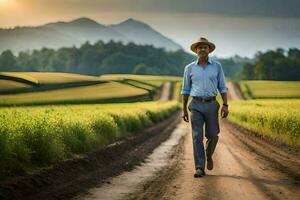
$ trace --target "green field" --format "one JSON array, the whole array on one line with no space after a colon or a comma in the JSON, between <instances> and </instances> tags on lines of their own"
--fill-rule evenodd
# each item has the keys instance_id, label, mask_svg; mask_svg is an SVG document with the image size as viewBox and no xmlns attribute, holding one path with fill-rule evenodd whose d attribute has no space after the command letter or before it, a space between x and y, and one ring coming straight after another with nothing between
<instances>
[{"instance_id":1,"label":"green field","mask_svg":"<svg viewBox=\"0 0 300 200\"><path fill-rule=\"evenodd\" d=\"M9 80L1 80L0 78L0 92L11 91L11 90L20 89L24 89L31 88L32 86L28 84L15 81Z\"/></svg>"},{"instance_id":2,"label":"green field","mask_svg":"<svg viewBox=\"0 0 300 200\"><path fill-rule=\"evenodd\" d=\"M42 91L25 93L6 95L0 95L0 105L4 106L5 105L46 104L79 103L84 102L88 103L99 102L110 102L117 98L120 99L124 99L124 101L129 98L134 98L145 97L147 100L148 91L143 89L138 88L133 86L116 82L109 82L88 86L84 86L61 89L46 91Z\"/></svg>"},{"instance_id":3,"label":"green field","mask_svg":"<svg viewBox=\"0 0 300 200\"><path fill-rule=\"evenodd\" d=\"M250 129L254 131L259 135L270 139L275 141L289 145L296 148L300 149L300 99L286 99L278 100L280 99L273 100L265 99L263 100L250 100L230 101L230 113L228 117L230 121Z\"/></svg>"},{"instance_id":4,"label":"green field","mask_svg":"<svg viewBox=\"0 0 300 200\"><path fill-rule=\"evenodd\" d=\"M162 86L164 82L168 81L173 82L177 82L182 81L182 78L181 77L171 76L163 76L143 75L123 74L106 74L108 75L104 75L100 76L100 80L105 81L117 81L125 83L131 83L137 86L141 85L144 89L151 90L158 88Z\"/></svg>"},{"instance_id":5,"label":"green field","mask_svg":"<svg viewBox=\"0 0 300 200\"><path fill-rule=\"evenodd\" d=\"M39 72L0 72L0 94L13 94L17 93L30 92L51 90L65 88L80 86L90 85L99 83L104 82L99 80L99 77L94 76L90 76L75 74L63 73Z\"/></svg>"},{"instance_id":6,"label":"green field","mask_svg":"<svg viewBox=\"0 0 300 200\"><path fill-rule=\"evenodd\" d=\"M149 92L154 91L154 90L159 87L157 87L141 81L131 80L132 79L128 79L121 82L123 83L134 86L135 87L143 89L148 91Z\"/></svg>"},{"instance_id":7,"label":"green field","mask_svg":"<svg viewBox=\"0 0 300 200\"><path fill-rule=\"evenodd\" d=\"M0 95L0 144L0 173L2 177L24 173L26 171L71 157L75 154L82 153L101 147L129 134L134 131L158 122L169 116L180 108L177 101L158 102L153 100L153 94L160 89L164 81L177 81L178 77L171 77L128 75L107 75L99 77L93 77L73 74L30 72L28 73L11 73L10 76L29 77L38 83L38 87L45 86L42 90L20 91ZM10 80L0 80L0 84L8 91L18 88L33 88L37 86L18 82L19 78ZM89 86L72 84L81 82L92 82ZM58 88L52 87L52 85L63 85ZM116 102L130 102L132 101L137 103L115 103ZM115 102L112 104L103 104L106 102ZM144 100L148 102L135 102ZM26 105L37 105L35 106L24 106ZM70 105L74 103L78 105Z\"/></svg>"},{"instance_id":8,"label":"green field","mask_svg":"<svg viewBox=\"0 0 300 200\"><path fill-rule=\"evenodd\" d=\"M0 72L0 77L4 77L12 79L19 79L19 81L22 81L30 83L34 85L39 83L38 79L35 79L37 78L31 76L30 73L26 73L10 72Z\"/></svg>"},{"instance_id":9,"label":"green field","mask_svg":"<svg viewBox=\"0 0 300 200\"><path fill-rule=\"evenodd\" d=\"M35 167L47 165L51 163L71 157L73 154L82 153L101 147L129 134L134 131L160 121L166 118L179 109L177 101L171 101L167 102L147 102L116 104L71 105L49 106L21 107L0 108L0 175L4 176L11 175L20 174Z\"/></svg>"},{"instance_id":10,"label":"green field","mask_svg":"<svg viewBox=\"0 0 300 200\"><path fill-rule=\"evenodd\" d=\"M85 75L68 73L50 72L2 72L0 75L3 74L9 75L12 77L20 77L31 81L40 84L60 84L74 82L92 81L96 81L99 80L99 77L93 76L89 76Z\"/></svg>"},{"instance_id":11,"label":"green field","mask_svg":"<svg viewBox=\"0 0 300 200\"><path fill-rule=\"evenodd\" d=\"M5 93L0 94L0 106L17 105L31 105L54 104L77 103L94 103L127 102L150 100L153 99L157 91L165 81L174 81L179 80L178 77L160 76L136 75L132 75L124 74L120 75L116 74L110 75L104 75L100 77L95 77L75 74L38 72L20 72L16 73L9 73L10 76L26 77L30 77L38 82L40 86L34 86L11 80L0 80L0 92L6 92ZM82 83L87 84L88 85L79 85ZM17 89L25 89L23 90L16 90Z\"/></svg>"},{"instance_id":12,"label":"green field","mask_svg":"<svg viewBox=\"0 0 300 200\"><path fill-rule=\"evenodd\" d=\"M99 77L60 73L24 72L20 73L5 73L0 80L1 91L8 92L0 94L0 177L12 176L26 172L41 166L46 166L55 162L70 158L75 154L84 153L111 143L122 137L126 136L134 131L161 121L172 114L180 108L177 101L158 102L153 100L154 95L166 81L176 82L179 77L126 75L107 75ZM87 85L78 85L78 83L91 83ZM137 103L115 103L117 102L135 102ZM175 89L179 89L178 82ZM107 104L107 102L114 102L114 104ZM148 102L136 102L148 100Z\"/></svg>"},{"instance_id":13,"label":"green field","mask_svg":"<svg viewBox=\"0 0 300 200\"><path fill-rule=\"evenodd\" d=\"M256 99L277 98L300 98L300 81L272 81L254 80L250 80L248 81L240 81L239 84L242 94L246 99L250 99L252 98Z\"/></svg>"},{"instance_id":14,"label":"green field","mask_svg":"<svg viewBox=\"0 0 300 200\"><path fill-rule=\"evenodd\" d=\"M243 96L247 100L234 101L230 101L230 113L228 117L230 121L254 131L258 135L272 140L281 143L288 145L297 149L300 149L300 98L300 81L274 81L252 80L242 81L238 83Z\"/></svg>"},{"instance_id":15,"label":"green field","mask_svg":"<svg viewBox=\"0 0 300 200\"><path fill-rule=\"evenodd\" d=\"M106 74L108 75L104 75L100 76L100 80L119 80L128 79L139 80L149 82L157 83L157 81L181 81L182 79L181 77L171 76L162 76L146 75L142 75L124 74Z\"/></svg>"}]
</instances>

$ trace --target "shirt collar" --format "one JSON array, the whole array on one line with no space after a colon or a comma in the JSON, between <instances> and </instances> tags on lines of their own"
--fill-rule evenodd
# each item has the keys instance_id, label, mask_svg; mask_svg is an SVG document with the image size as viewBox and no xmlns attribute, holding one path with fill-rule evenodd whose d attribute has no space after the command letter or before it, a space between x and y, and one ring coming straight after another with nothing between
<instances>
[{"instance_id":1,"label":"shirt collar","mask_svg":"<svg viewBox=\"0 0 300 200\"><path fill-rule=\"evenodd\" d=\"M212 60L211 57L208 57L208 63L211 64L212 64ZM196 59L195 64L198 64L198 57L197 60Z\"/></svg>"}]
</instances>

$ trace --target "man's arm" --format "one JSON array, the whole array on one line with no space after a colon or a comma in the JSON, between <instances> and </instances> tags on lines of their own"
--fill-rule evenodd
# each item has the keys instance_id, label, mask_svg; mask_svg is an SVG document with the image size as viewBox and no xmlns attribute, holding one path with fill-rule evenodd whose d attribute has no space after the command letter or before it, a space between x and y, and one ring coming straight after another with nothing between
<instances>
[{"instance_id":1,"label":"man's arm","mask_svg":"<svg viewBox=\"0 0 300 200\"><path fill-rule=\"evenodd\" d=\"M187 105L189 96L188 94L184 94L182 95L183 99L183 112L182 117L185 122L189 122L189 118L187 109Z\"/></svg>"},{"instance_id":2,"label":"man's arm","mask_svg":"<svg viewBox=\"0 0 300 200\"><path fill-rule=\"evenodd\" d=\"M227 101L227 93L221 93L222 98L223 102L223 105L221 109L221 116L222 118L226 118L227 117L229 113Z\"/></svg>"},{"instance_id":3,"label":"man's arm","mask_svg":"<svg viewBox=\"0 0 300 200\"><path fill-rule=\"evenodd\" d=\"M228 105L227 102L227 93L221 93L222 101L223 99L223 104Z\"/></svg>"},{"instance_id":4,"label":"man's arm","mask_svg":"<svg viewBox=\"0 0 300 200\"><path fill-rule=\"evenodd\" d=\"M183 112L182 117L184 121L189 122L189 119L187 109L188 98L189 98L191 87L191 82L189 70L187 66L186 65L184 72L182 88L181 92L183 100Z\"/></svg>"},{"instance_id":5,"label":"man's arm","mask_svg":"<svg viewBox=\"0 0 300 200\"><path fill-rule=\"evenodd\" d=\"M228 116L229 112L228 110L227 95L228 88L227 88L225 80L225 76L221 65L220 66L218 76L218 89L222 97L223 103L221 110L221 116L222 118L226 118Z\"/></svg>"}]
</instances>

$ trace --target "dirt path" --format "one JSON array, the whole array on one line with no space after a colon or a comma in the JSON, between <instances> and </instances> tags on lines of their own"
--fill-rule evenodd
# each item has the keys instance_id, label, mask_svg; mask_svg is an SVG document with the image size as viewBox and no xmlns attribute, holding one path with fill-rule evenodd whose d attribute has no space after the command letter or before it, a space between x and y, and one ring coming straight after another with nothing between
<instances>
[{"instance_id":1,"label":"dirt path","mask_svg":"<svg viewBox=\"0 0 300 200\"><path fill-rule=\"evenodd\" d=\"M292 176L299 172L300 166L300 156L299 152L289 152L252 136L246 134L244 131L237 128L224 119L220 119L221 132L219 142L214 157L215 168L211 171L206 170L207 176L197 179L193 178L194 169L194 165L191 133L189 124L182 122L182 126L185 126L186 133L183 144L177 154L177 161L167 167L149 181L143 184L142 189L134 194L127 197L127 199L164 199L168 200L211 199L257 199L300 199L300 184L299 177ZM236 99L240 98L236 93L230 95L230 98ZM235 91L234 85L230 83L228 86L231 91ZM291 176L290 170L295 173Z\"/></svg>"},{"instance_id":2,"label":"dirt path","mask_svg":"<svg viewBox=\"0 0 300 200\"><path fill-rule=\"evenodd\" d=\"M243 99L243 98L240 92L235 86L233 82L227 82L228 92L229 90L228 97L229 99L234 100Z\"/></svg>"},{"instance_id":3,"label":"dirt path","mask_svg":"<svg viewBox=\"0 0 300 200\"><path fill-rule=\"evenodd\" d=\"M170 99L171 89L171 83L169 82L165 82L162 87L161 95L159 100L162 101L166 101Z\"/></svg>"},{"instance_id":4,"label":"dirt path","mask_svg":"<svg viewBox=\"0 0 300 200\"><path fill-rule=\"evenodd\" d=\"M156 176L165 167L169 165L172 161L176 161L176 159L172 159L177 151L176 149L182 141L182 137L185 135L186 127L184 124L178 124L176 128L172 132L171 136L158 147L146 158L145 162L130 171L126 171L119 175L109 179L103 184L99 187L92 188L89 191L74 198L74 200L93 200L97 199L106 200L116 200L125 199L136 192L143 189L143 183L147 183L151 178Z\"/></svg>"},{"instance_id":5,"label":"dirt path","mask_svg":"<svg viewBox=\"0 0 300 200\"><path fill-rule=\"evenodd\" d=\"M230 125L225 123L221 122L222 132L218 146L214 155L215 167L213 171L207 171L207 177L197 179L193 178L194 168L192 149L192 138L189 133L186 135L182 153L178 156L179 164L166 169L160 176L153 180L151 184L145 184L144 190L129 199L180 199L184 200L193 199L265 199L299 199L300 195L300 190L299 183L285 174L275 169L271 163L263 159L254 152L252 152L238 139L232 135Z\"/></svg>"}]
</instances>

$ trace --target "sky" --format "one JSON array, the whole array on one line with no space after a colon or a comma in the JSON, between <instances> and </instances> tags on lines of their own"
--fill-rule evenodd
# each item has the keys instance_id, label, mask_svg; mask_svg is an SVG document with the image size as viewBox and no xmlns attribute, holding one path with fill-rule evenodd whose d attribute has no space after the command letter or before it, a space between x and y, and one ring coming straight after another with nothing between
<instances>
[{"instance_id":1,"label":"sky","mask_svg":"<svg viewBox=\"0 0 300 200\"><path fill-rule=\"evenodd\" d=\"M295 47L300 48L300 0L186 0L74 0L0 0L0 28L12 28L16 26L35 26L57 21L69 21L81 17L88 17L95 20L101 24L117 24L129 18L133 18L149 24L153 28L181 45L184 49L188 51L191 43L201 37L205 37L216 44L216 49L212 54L220 57L228 57L237 54L241 56L253 57L257 51L265 51L269 49L282 48L286 49Z\"/></svg>"}]
</instances>

